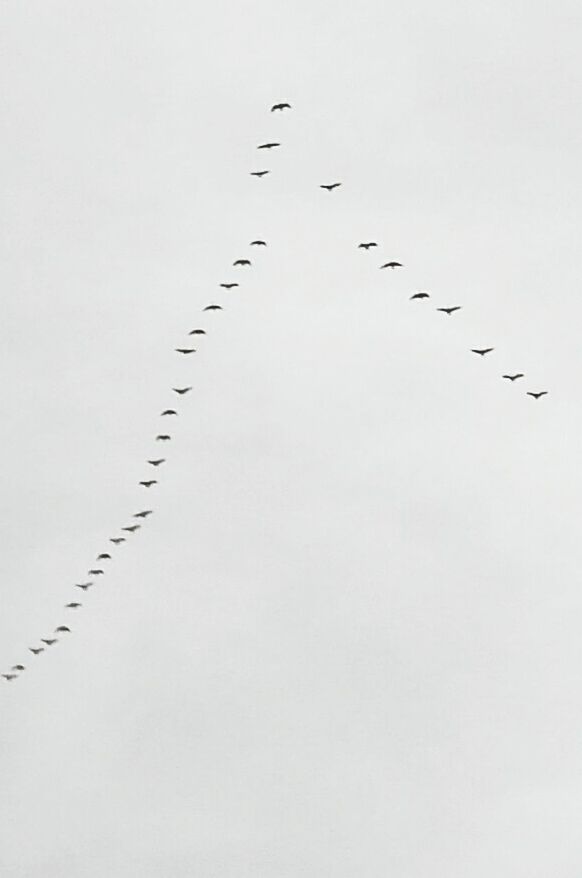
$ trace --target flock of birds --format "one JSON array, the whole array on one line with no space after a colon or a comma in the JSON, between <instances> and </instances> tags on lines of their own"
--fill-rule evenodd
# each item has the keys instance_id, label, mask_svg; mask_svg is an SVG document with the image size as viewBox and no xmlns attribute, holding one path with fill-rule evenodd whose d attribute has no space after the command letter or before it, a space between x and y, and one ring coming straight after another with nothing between
<instances>
[{"instance_id":1,"label":"flock of birds","mask_svg":"<svg viewBox=\"0 0 582 878\"><path fill-rule=\"evenodd\" d=\"M153 514L153 509L143 509L133 514L134 521L121 528L121 532L127 536L117 535L109 538L109 542L116 547L121 545L141 528L143 522ZM27 648L33 656L38 656L58 643L62 635L69 635L72 629L66 624L58 624L49 636L41 637L38 644ZM74 587L85 593L95 585L95 579L106 574L103 566L95 566L88 569L89 580L75 583ZM18 678L26 669L25 665L19 662L11 666L10 671L2 674L3 678L9 682ZM436 310L450 317L462 309L460 304L449 306L439 306ZM146 462L156 471L166 462L166 457L153 457ZM394 270L405 268L403 264L397 261L388 261L379 267L383 270L387 269ZM67 611L77 611L84 606L80 600L70 600L64 606ZM269 141L258 145L257 149L269 151L282 146L279 142ZM280 112L293 109L288 102L275 103L271 108L271 112ZM158 484L158 478L144 478L138 484L147 490ZM238 258L232 264L234 268L252 267L250 258ZM409 298L413 301L422 301L430 298L430 294L425 291L414 292ZM357 245L358 249L369 251L379 246L376 241L364 241ZM191 392L192 386L172 387L173 392L180 398ZM500 376L512 383L526 376L522 371ZM493 347L470 349L473 354L483 357L495 351ZM196 348L189 346L175 348L176 352L185 356L196 354ZM96 562L107 562L112 560L112 556L108 550L97 553ZM211 313L223 310L223 305L211 303L205 306L201 311ZM159 432L155 438L156 442L164 444L172 440L171 434ZM320 184L321 189L331 192L342 186L341 182ZM537 401L549 392L544 390L535 391L529 390L525 393ZM228 291L239 287L239 282L220 282L219 287ZM163 410L159 417L169 417L179 415L177 409L171 407ZM189 331L189 337L198 337L206 335L206 330L202 328L195 328ZM267 242L261 238L250 241L250 246L256 248L267 247ZM262 178L271 173L269 169L249 172L253 177Z\"/></svg>"}]
</instances>

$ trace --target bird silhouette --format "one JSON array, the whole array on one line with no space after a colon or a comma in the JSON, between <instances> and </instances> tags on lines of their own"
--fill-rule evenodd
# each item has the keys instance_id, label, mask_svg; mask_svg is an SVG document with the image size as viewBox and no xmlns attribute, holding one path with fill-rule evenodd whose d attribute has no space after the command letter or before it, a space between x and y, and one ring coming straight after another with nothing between
<instances>
[{"instance_id":1,"label":"bird silhouette","mask_svg":"<svg viewBox=\"0 0 582 878\"><path fill-rule=\"evenodd\" d=\"M161 416L171 416L176 415L178 414L176 410L171 409L167 409L163 411L162 410Z\"/></svg>"},{"instance_id":2,"label":"bird silhouette","mask_svg":"<svg viewBox=\"0 0 582 878\"><path fill-rule=\"evenodd\" d=\"M166 459L157 459L153 460L148 460L147 462L151 465L155 467L159 466L164 463ZM167 438L170 439L169 435Z\"/></svg>"},{"instance_id":3,"label":"bird silhouette","mask_svg":"<svg viewBox=\"0 0 582 878\"><path fill-rule=\"evenodd\" d=\"M206 331L202 329L194 329L190 331L189 335L201 335L206 334Z\"/></svg>"},{"instance_id":4,"label":"bird silhouette","mask_svg":"<svg viewBox=\"0 0 582 878\"><path fill-rule=\"evenodd\" d=\"M86 583L76 583L75 586L85 591L86 591L95 584L92 582L88 582Z\"/></svg>"},{"instance_id":5,"label":"bird silhouette","mask_svg":"<svg viewBox=\"0 0 582 878\"><path fill-rule=\"evenodd\" d=\"M189 387L179 388L172 388L174 392L178 394L179 395L183 395L187 393L192 390L192 386L187 386Z\"/></svg>"},{"instance_id":6,"label":"bird silhouette","mask_svg":"<svg viewBox=\"0 0 582 878\"><path fill-rule=\"evenodd\" d=\"M291 109L291 105L286 102L282 102L284 103L278 103L274 104L271 108L271 112L277 111L281 111L285 109Z\"/></svg>"},{"instance_id":7,"label":"bird silhouette","mask_svg":"<svg viewBox=\"0 0 582 878\"><path fill-rule=\"evenodd\" d=\"M158 483L157 480L146 480L144 481L140 481L139 484L147 488L148 488Z\"/></svg>"},{"instance_id":8,"label":"bird silhouette","mask_svg":"<svg viewBox=\"0 0 582 878\"><path fill-rule=\"evenodd\" d=\"M126 538L110 538L110 542L115 543L113 544L118 545L126 541Z\"/></svg>"},{"instance_id":9,"label":"bird silhouette","mask_svg":"<svg viewBox=\"0 0 582 878\"><path fill-rule=\"evenodd\" d=\"M490 352L491 352L495 349L493 348L488 348L484 349L471 349L471 351L479 355L483 356Z\"/></svg>"},{"instance_id":10,"label":"bird silhouette","mask_svg":"<svg viewBox=\"0 0 582 878\"><path fill-rule=\"evenodd\" d=\"M441 307L436 309L437 311L442 312L448 315L449 316L455 312L461 309L462 306L454 306L450 307Z\"/></svg>"},{"instance_id":11,"label":"bird silhouette","mask_svg":"<svg viewBox=\"0 0 582 878\"><path fill-rule=\"evenodd\" d=\"M512 382L522 377L524 377L524 373L517 373L513 374L505 374L501 377L509 380Z\"/></svg>"},{"instance_id":12,"label":"bird silhouette","mask_svg":"<svg viewBox=\"0 0 582 878\"><path fill-rule=\"evenodd\" d=\"M103 575L104 571L101 569L92 569L88 571L88 575Z\"/></svg>"},{"instance_id":13,"label":"bird silhouette","mask_svg":"<svg viewBox=\"0 0 582 878\"><path fill-rule=\"evenodd\" d=\"M123 527L122 530L133 533L142 526L137 524L131 526Z\"/></svg>"},{"instance_id":14,"label":"bird silhouette","mask_svg":"<svg viewBox=\"0 0 582 878\"><path fill-rule=\"evenodd\" d=\"M250 175L259 178L261 178L271 172L268 170L263 170L261 171L250 172Z\"/></svg>"},{"instance_id":15,"label":"bird silhouette","mask_svg":"<svg viewBox=\"0 0 582 878\"><path fill-rule=\"evenodd\" d=\"M204 311L223 310L222 306L215 304L211 305L209 305L203 308L203 312Z\"/></svg>"},{"instance_id":16,"label":"bird silhouette","mask_svg":"<svg viewBox=\"0 0 582 878\"><path fill-rule=\"evenodd\" d=\"M144 518L144 519L151 514L152 514L153 510L146 510L140 512L133 515L133 517L140 518Z\"/></svg>"},{"instance_id":17,"label":"bird silhouette","mask_svg":"<svg viewBox=\"0 0 582 878\"><path fill-rule=\"evenodd\" d=\"M180 348L179 349L175 349L175 351L180 353L184 355L188 355L193 353L196 352L196 349L192 349Z\"/></svg>"},{"instance_id":18,"label":"bird silhouette","mask_svg":"<svg viewBox=\"0 0 582 878\"><path fill-rule=\"evenodd\" d=\"M534 392L528 391L527 394L537 400L543 396L548 394L548 391Z\"/></svg>"},{"instance_id":19,"label":"bird silhouette","mask_svg":"<svg viewBox=\"0 0 582 878\"><path fill-rule=\"evenodd\" d=\"M400 263L396 261L391 261L384 264L379 268L383 269L388 268L394 269L398 267L402 267L404 266Z\"/></svg>"},{"instance_id":20,"label":"bird silhouette","mask_svg":"<svg viewBox=\"0 0 582 878\"><path fill-rule=\"evenodd\" d=\"M2 677L6 679L7 681L11 681L17 678L17 674L2 674Z\"/></svg>"},{"instance_id":21,"label":"bird silhouette","mask_svg":"<svg viewBox=\"0 0 582 878\"><path fill-rule=\"evenodd\" d=\"M78 602L71 602L67 604L66 603L65 607L74 609L81 608L82 604Z\"/></svg>"},{"instance_id":22,"label":"bird silhouette","mask_svg":"<svg viewBox=\"0 0 582 878\"><path fill-rule=\"evenodd\" d=\"M108 553L100 553L97 557L96 561L97 560L108 559L110 560L112 556Z\"/></svg>"},{"instance_id":23,"label":"bird silhouette","mask_svg":"<svg viewBox=\"0 0 582 878\"><path fill-rule=\"evenodd\" d=\"M259 239L250 242L250 246L267 246L266 241Z\"/></svg>"},{"instance_id":24,"label":"bird silhouette","mask_svg":"<svg viewBox=\"0 0 582 878\"><path fill-rule=\"evenodd\" d=\"M58 642L58 639L54 638L50 639L41 638L41 642L45 643L47 646L51 646Z\"/></svg>"},{"instance_id":25,"label":"bird silhouette","mask_svg":"<svg viewBox=\"0 0 582 878\"><path fill-rule=\"evenodd\" d=\"M41 653L45 651L44 648L29 648L29 651L35 655L39 655Z\"/></svg>"},{"instance_id":26,"label":"bird silhouette","mask_svg":"<svg viewBox=\"0 0 582 878\"><path fill-rule=\"evenodd\" d=\"M426 292L417 292L410 297L411 300L418 299L425 299L430 297L428 293Z\"/></svg>"},{"instance_id":27,"label":"bird silhouette","mask_svg":"<svg viewBox=\"0 0 582 878\"><path fill-rule=\"evenodd\" d=\"M230 290L230 289L238 287L240 285L236 282L232 282L228 283L220 283L220 287Z\"/></svg>"},{"instance_id":28,"label":"bird silhouette","mask_svg":"<svg viewBox=\"0 0 582 878\"><path fill-rule=\"evenodd\" d=\"M358 245L358 249L363 249L368 250L373 247L377 247L378 246L376 242L363 242Z\"/></svg>"},{"instance_id":29,"label":"bird silhouette","mask_svg":"<svg viewBox=\"0 0 582 878\"><path fill-rule=\"evenodd\" d=\"M172 437L168 434L158 434L156 437L156 441L170 441ZM153 461L149 461L150 464Z\"/></svg>"},{"instance_id":30,"label":"bird silhouette","mask_svg":"<svg viewBox=\"0 0 582 878\"><path fill-rule=\"evenodd\" d=\"M22 664L18 664L13 666L12 666L11 670L14 671L18 671L20 672L25 670L26 668Z\"/></svg>"},{"instance_id":31,"label":"bird silhouette","mask_svg":"<svg viewBox=\"0 0 582 878\"><path fill-rule=\"evenodd\" d=\"M251 266L251 261L248 259L238 259L233 262L233 266Z\"/></svg>"},{"instance_id":32,"label":"bird silhouette","mask_svg":"<svg viewBox=\"0 0 582 878\"><path fill-rule=\"evenodd\" d=\"M266 143L261 144L256 148L259 149L271 149L277 147L279 147L281 144L277 142L268 142Z\"/></svg>"},{"instance_id":33,"label":"bird silhouette","mask_svg":"<svg viewBox=\"0 0 582 878\"><path fill-rule=\"evenodd\" d=\"M330 192L342 185L339 181L335 183L331 184L321 184L320 187L321 188Z\"/></svg>"},{"instance_id":34,"label":"bird silhouette","mask_svg":"<svg viewBox=\"0 0 582 878\"><path fill-rule=\"evenodd\" d=\"M55 629L55 633L71 633L71 629L67 626L63 625L60 625Z\"/></svg>"}]
</instances>

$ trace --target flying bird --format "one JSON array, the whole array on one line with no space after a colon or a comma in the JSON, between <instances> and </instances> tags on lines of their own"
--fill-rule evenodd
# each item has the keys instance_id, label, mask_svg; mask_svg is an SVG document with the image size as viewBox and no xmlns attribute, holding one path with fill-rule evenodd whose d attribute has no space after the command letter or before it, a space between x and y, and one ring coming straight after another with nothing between
<instances>
[{"instance_id":1,"label":"flying bird","mask_svg":"<svg viewBox=\"0 0 582 878\"><path fill-rule=\"evenodd\" d=\"M400 263L396 261L392 261L386 263L379 268L383 269L388 268L394 269L398 267L402 267L404 266Z\"/></svg>"},{"instance_id":2,"label":"flying bird","mask_svg":"<svg viewBox=\"0 0 582 878\"><path fill-rule=\"evenodd\" d=\"M448 315L449 316L458 310L460 310L462 306L455 306L451 307L441 307L436 309L437 311L442 312Z\"/></svg>"},{"instance_id":3,"label":"flying bird","mask_svg":"<svg viewBox=\"0 0 582 878\"><path fill-rule=\"evenodd\" d=\"M55 633L71 633L71 629L67 626L63 625L60 625L55 629Z\"/></svg>"},{"instance_id":4,"label":"flying bird","mask_svg":"<svg viewBox=\"0 0 582 878\"><path fill-rule=\"evenodd\" d=\"M274 104L271 108L271 112L276 111L281 111L285 109L291 109L291 105L290 104L286 102L281 102L283 103L278 103Z\"/></svg>"},{"instance_id":5,"label":"flying bird","mask_svg":"<svg viewBox=\"0 0 582 878\"><path fill-rule=\"evenodd\" d=\"M418 299L423 299L428 298L430 297L428 293L426 292L417 292L410 297L411 300Z\"/></svg>"},{"instance_id":6,"label":"flying bird","mask_svg":"<svg viewBox=\"0 0 582 878\"><path fill-rule=\"evenodd\" d=\"M471 349L471 351L479 355L483 356L490 352L491 352L495 349L493 348L488 348L484 349Z\"/></svg>"},{"instance_id":7,"label":"flying bird","mask_svg":"<svg viewBox=\"0 0 582 878\"><path fill-rule=\"evenodd\" d=\"M358 245L358 249L363 249L368 250L373 247L377 247L378 246L376 242L363 242Z\"/></svg>"},{"instance_id":8,"label":"flying bird","mask_svg":"<svg viewBox=\"0 0 582 878\"><path fill-rule=\"evenodd\" d=\"M142 526L140 525L133 525L131 526L123 527L122 530L133 533L134 532Z\"/></svg>"},{"instance_id":9,"label":"flying bird","mask_svg":"<svg viewBox=\"0 0 582 878\"><path fill-rule=\"evenodd\" d=\"M215 304L211 305L209 305L203 308L203 311L219 310L223 310L222 306Z\"/></svg>"},{"instance_id":10,"label":"flying bird","mask_svg":"<svg viewBox=\"0 0 582 878\"><path fill-rule=\"evenodd\" d=\"M172 388L174 392L178 394L179 395L183 395L192 390L192 386L187 386L189 387L179 388Z\"/></svg>"},{"instance_id":11,"label":"flying bird","mask_svg":"<svg viewBox=\"0 0 582 878\"><path fill-rule=\"evenodd\" d=\"M160 465L165 462L166 459L156 459L154 460L148 460L147 462L151 465L155 467L159 466ZM168 437L163 437L165 438L170 439L169 435Z\"/></svg>"},{"instance_id":12,"label":"flying bird","mask_svg":"<svg viewBox=\"0 0 582 878\"><path fill-rule=\"evenodd\" d=\"M250 175L258 178L262 178L262 177L271 172L268 170L264 170L260 171L250 172Z\"/></svg>"},{"instance_id":13,"label":"flying bird","mask_svg":"<svg viewBox=\"0 0 582 878\"><path fill-rule=\"evenodd\" d=\"M12 666L11 670L14 671L24 671L26 667L20 664L18 664L13 666Z\"/></svg>"},{"instance_id":14,"label":"flying bird","mask_svg":"<svg viewBox=\"0 0 582 878\"><path fill-rule=\"evenodd\" d=\"M147 488L151 487L153 485L158 483L157 480L146 480L144 481L140 481L139 484Z\"/></svg>"},{"instance_id":15,"label":"flying bird","mask_svg":"<svg viewBox=\"0 0 582 878\"><path fill-rule=\"evenodd\" d=\"M537 400L543 396L548 394L548 391L534 392L529 391L527 394Z\"/></svg>"},{"instance_id":16,"label":"flying bird","mask_svg":"<svg viewBox=\"0 0 582 878\"><path fill-rule=\"evenodd\" d=\"M222 283L221 282L220 287L230 290L230 289L238 287L240 285L236 282L231 282L229 283Z\"/></svg>"},{"instance_id":17,"label":"flying bird","mask_svg":"<svg viewBox=\"0 0 582 878\"><path fill-rule=\"evenodd\" d=\"M115 543L113 544L118 545L126 541L126 539L124 538L110 538L110 542Z\"/></svg>"},{"instance_id":18,"label":"flying bird","mask_svg":"<svg viewBox=\"0 0 582 878\"><path fill-rule=\"evenodd\" d=\"M512 382L522 377L524 377L524 373L516 373L512 375L510 374L505 374L501 377L509 380Z\"/></svg>"},{"instance_id":19,"label":"flying bird","mask_svg":"<svg viewBox=\"0 0 582 878\"><path fill-rule=\"evenodd\" d=\"M165 409L161 414L161 416L166 416L177 415L177 411L172 409Z\"/></svg>"},{"instance_id":20,"label":"flying bird","mask_svg":"<svg viewBox=\"0 0 582 878\"><path fill-rule=\"evenodd\" d=\"M179 348L174 350L184 355L188 355L197 351L194 349Z\"/></svg>"},{"instance_id":21,"label":"flying bird","mask_svg":"<svg viewBox=\"0 0 582 878\"><path fill-rule=\"evenodd\" d=\"M259 239L250 242L250 246L267 246L266 241Z\"/></svg>"},{"instance_id":22,"label":"flying bird","mask_svg":"<svg viewBox=\"0 0 582 878\"><path fill-rule=\"evenodd\" d=\"M139 512L133 515L133 517L141 518L145 519L148 515L152 514L153 510L147 510Z\"/></svg>"},{"instance_id":23,"label":"flying bird","mask_svg":"<svg viewBox=\"0 0 582 878\"><path fill-rule=\"evenodd\" d=\"M47 639L41 638L41 642L45 643L48 647L49 646L53 645L59 641L55 638L51 639Z\"/></svg>"},{"instance_id":24,"label":"flying bird","mask_svg":"<svg viewBox=\"0 0 582 878\"><path fill-rule=\"evenodd\" d=\"M193 335L199 335L206 334L206 331L202 329L194 329L188 334Z\"/></svg>"},{"instance_id":25,"label":"flying bird","mask_svg":"<svg viewBox=\"0 0 582 878\"><path fill-rule=\"evenodd\" d=\"M75 586L85 591L87 590L95 584L92 582L88 582L86 583L76 583Z\"/></svg>"},{"instance_id":26,"label":"flying bird","mask_svg":"<svg viewBox=\"0 0 582 878\"><path fill-rule=\"evenodd\" d=\"M108 553L100 553L97 557L96 561L97 560L108 559L111 559L111 555Z\"/></svg>"},{"instance_id":27,"label":"flying bird","mask_svg":"<svg viewBox=\"0 0 582 878\"><path fill-rule=\"evenodd\" d=\"M104 571L101 569L92 569L88 571L88 575L103 575Z\"/></svg>"},{"instance_id":28,"label":"flying bird","mask_svg":"<svg viewBox=\"0 0 582 878\"><path fill-rule=\"evenodd\" d=\"M65 607L74 609L81 608L82 604L78 602L71 602L67 604L66 603Z\"/></svg>"},{"instance_id":29,"label":"flying bird","mask_svg":"<svg viewBox=\"0 0 582 878\"><path fill-rule=\"evenodd\" d=\"M336 188L342 185L339 181L335 183L331 184L322 184L321 183L320 188L324 189L330 192L334 190Z\"/></svg>"},{"instance_id":30,"label":"flying bird","mask_svg":"<svg viewBox=\"0 0 582 878\"><path fill-rule=\"evenodd\" d=\"M233 266L251 266L251 261L248 259L238 259L233 262Z\"/></svg>"},{"instance_id":31,"label":"flying bird","mask_svg":"<svg viewBox=\"0 0 582 878\"><path fill-rule=\"evenodd\" d=\"M33 653L34 655L38 655L44 651L44 648L29 648L29 651Z\"/></svg>"},{"instance_id":32,"label":"flying bird","mask_svg":"<svg viewBox=\"0 0 582 878\"><path fill-rule=\"evenodd\" d=\"M17 674L2 674L2 677L6 679L8 681L10 681L17 678Z\"/></svg>"},{"instance_id":33,"label":"flying bird","mask_svg":"<svg viewBox=\"0 0 582 878\"><path fill-rule=\"evenodd\" d=\"M271 149L277 147L279 147L281 144L277 142L268 142L263 144L262 144L257 147L259 149Z\"/></svg>"}]
</instances>

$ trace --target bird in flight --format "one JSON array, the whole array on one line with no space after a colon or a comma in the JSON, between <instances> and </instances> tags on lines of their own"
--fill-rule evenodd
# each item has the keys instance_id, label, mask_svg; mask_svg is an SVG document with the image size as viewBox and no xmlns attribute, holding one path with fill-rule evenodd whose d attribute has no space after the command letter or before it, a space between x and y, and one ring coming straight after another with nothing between
<instances>
[{"instance_id":1,"label":"bird in flight","mask_svg":"<svg viewBox=\"0 0 582 878\"><path fill-rule=\"evenodd\" d=\"M281 144L277 142L268 142L263 144L262 144L257 147L259 149L271 149L277 147L279 147Z\"/></svg>"},{"instance_id":2,"label":"bird in flight","mask_svg":"<svg viewBox=\"0 0 582 878\"><path fill-rule=\"evenodd\" d=\"M377 247L378 246L376 242L363 242L358 245L358 249L363 249L368 250L373 247Z\"/></svg>"},{"instance_id":3,"label":"bird in flight","mask_svg":"<svg viewBox=\"0 0 582 878\"><path fill-rule=\"evenodd\" d=\"M71 602L67 604L66 603L65 607L74 609L81 608L82 604L78 602Z\"/></svg>"},{"instance_id":4,"label":"bird in flight","mask_svg":"<svg viewBox=\"0 0 582 878\"><path fill-rule=\"evenodd\" d=\"M140 481L139 484L147 488L151 487L153 485L158 483L157 480L150 480Z\"/></svg>"},{"instance_id":5,"label":"bird in flight","mask_svg":"<svg viewBox=\"0 0 582 878\"><path fill-rule=\"evenodd\" d=\"M250 246L267 246L266 241L259 239L250 242Z\"/></svg>"},{"instance_id":6,"label":"bird in flight","mask_svg":"<svg viewBox=\"0 0 582 878\"><path fill-rule=\"evenodd\" d=\"M524 373L516 373L512 375L510 374L505 374L501 377L509 380L512 382L522 377L524 377Z\"/></svg>"},{"instance_id":7,"label":"bird in flight","mask_svg":"<svg viewBox=\"0 0 582 878\"><path fill-rule=\"evenodd\" d=\"M290 104L286 102L281 102L283 103L278 103L274 104L271 108L271 112L276 111L281 111L285 109L291 109L291 105Z\"/></svg>"},{"instance_id":8,"label":"bird in flight","mask_svg":"<svg viewBox=\"0 0 582 878\"><path fill-rule=\"evenodd\" d=\"M137 524L131 526L123 527L122 530L133 533L142 526Z\"/></svg>"},{"instance_id":9,"label":"bird in flight","mask_svg":"<svg viewBox=\"0 0 582 878\"><path fill-rule=\"evenodd\" d=\"M161 416L168 416L177 415L177 411L172 409L165 409L161 414Z\"/></svg>"},{"instance_id":10,"label":"bird in flight","mask_svg":"<svg viewBox=\"0 0 582 878\"><path fill-rule=\"evenodd\" d=\"M398 267L402 267L404 266L400 263L396 261L390 261L392 262L388 262L380 267L382 269L389 268L394 269Z\"/></svg>"},{"instance_id":11,"label":"bird in flight","mask_svg":"<svg viewBox=\"0 0 582 878\"><path fill-rule=\"evenodd\" d=\"M341 185L340 181L335 183L331 184L321 184L320 187L321 188L330 192Z\"/></svg>"},{"instance_id":12,"label":"bird in flight","mask_svg":"<svg viewBox=\"0 0 582 878\"><path fill-rule=\"evenodd\" d=\"M110 541L116 545L118 545L126 541L126 539L124 538L110 538Z\"/></svg>"},{"instance_id":13,"label":"bird in flight","mask_svg":"<svg viewBox=\"0 0 582 878\"><path fill-rule=\"evenodd\" d=\"M186 355L196 352L196 349L192 349L180 348L179 349L175 349L175 351L180 353Z\"/></svg>"},{"instance_id":14,"label":"bird in flight","mask_svg":"<svg viewBox=\"0 0 582 878\"><path fill-rule=\"evenodd\" d=\"M192 335L199 335L206 334L206 331L202 329L192 329L189 334Z\"/></svg>"},{"instance_id":15,"label":"bird in flight","mask_svg":"<svg viewBox=\"0 0 582 878\"><path fill-rule=\"evenodd\" d=\"M44 648L29 648L29 651L35 655L39 655L40 653L44 652Z\"/></svg>"},{"instance_id":16,"label":"bird in flight","mask_svg":"<svg viewBox=\"0 0 582 878\"><path fill-rule=\"evenodd\" d=\"M12 666L11 670L14 671L18 671L20 672L25 670L25 666L21 665L22 664L19 664Z\"/></svg>"},{"instance_id":17,"label":"bird in flight","mask_svg":"<svg viewBox=\"0 0 582 878\"><path fill-rule=\"evenodd\" d=\"M71 633L71 629L67 626L63 625L60 625L55 629L55 633Z\"/></svg>"},{"instance_id":18,"label":"bird in flight","mask_svg":"<svg viewBox=\"0 0 582 878\"><path fill-rule=\"evenodd\" d=\"M495 349L493 348L488 348L484 349L471 349L471 351L479 355L483 356L490 352L491 352Z\"/></svg>"},{"instance_id":19,"label":"bird in flight","mask_svg":"<svg viewBox=\"0 0 582 878\"><path fill-rule=\"evenodd\" d=\"M108 553L100 553L97 557L96 561L97 560L108 559L111 559L111 555Z\"/></svg>"},{"instance_id":20,"label":"bird in flight","mask_svg":"<svg viewBox=\"0 0 582 878\"><path fill-rule=\"evenodd\" d=\"M101 569L92 569L88 571L88 575L103 575L104 571Z\"/></svg>"},{"instance_id":21,"label":"bird in flight","mask_svg":"<svg viewBox=\"0 0 582 878\"><path fill-rule=\"evenodd\" d=\"M222 283L221 282L220 287L230 290L231 289L239 286L239 284L235 282L230 282L232 283Z\"/></svg>"},{"instance_id":22,"label":"bird in flight","mask_svg":"<svg viewBox=\"0 0 582 878\"><path fill-rule=\"evenodd\" d=\"M2 677L6 679L7 681L11 681L17 677L17 674L2 674Z\"/></svg>"},{"instance_id":23,"label":"bird in flight","mask_svg":"<svg viewBox=\"0 0 582 878\"><path fill-rule=\"evenodd\" d=\"M148 460L147 462L151 465L156 467L160 465L165 462L166 459L157 459L153 460ZM171 437L167 436L168 440Z\"/></svg>"},{"instance_id":24,"label":"bird in flight","mask_svg":"<svg viewBox=\"0 0 582 878\"><path fill-rule=\"evenodd\" d=\"M411 300L418 299L423 299L428 298L430 297L428 293L426 292L417 292L410 297Z\"/></svg>"},{"instance_id":25,"label":"bird in flight","mask_svg":"<svg viewBox=\"0 0 582 878\"><path fill-rule=\"evenodd\" d=\"M548 391L534 392L529 391L527 394L537 400L543 396L548 394Z\"/></svg>"},{"instance_id":26,"label":"bird in flight","mask_svg":"<svg viewBox=\"0 0 582 878\"><path fill-rule=\"evenodd\" d=\"M219 310L223 310L222 306L215 304L211 305L209 305L203 308L203 311Z\"/></svg>"},{"instance_id":27,"label":"bird in flight","mask_svg":"<svg viewBox=\"0 0 582 878\"><path fill-rule=\"evenodd\" d=\"M192 390L192 386L187 386L189 387L179 388L172 388L174 392L178 394L179 395L183 395Z\"/></svg>"},{"instance_id":28,"label":"bird in flight","mask_svg":"<svg viewBox=\"0 0 582 878\"><path fill-rule=\"evenodd\" d=\"M268 170L264 170L260 171L250 172L250 175L259 178L261 178L271 172Z\"/></svg>"},{"instance_id":29,"label":"bird in flight","mask_svg":"<svg viewBox=\"0 0 582 878\"><path fill-rule=\"evenodd\" d=\"M151 514L152 514L153 510L146 510L140 512L133 515L133 517L140 518L144 518L144 519Z\"/></svg>"},{"instance_id":30,"label":"bird in flight","mask_svg":"<svg viewBox=\"0 0 582 878\"><path fill-rule=\"evenodd\" d=\"M237 259L234 263L233 261L233 266L251 266L251 261L248 259Z\"/></svg>"},{"instance_id":31,"label":"bird in flight","mask_svg":"<svg viewBox=\"0 0 582 878\"><path fill-rule=\"evenodd\" d=\"M76 583L75 586L85 591L92 587L94 583L92 582L88 582L86 583Z\"/></svg>"},{"instance_id":32,"label":"bird in flight","mask_svg":"<svg viewBox=\"0 0 582 878\"><path fill-rule=\"evenodd\" d=\"M59 641L55 638L51 639L47 639L41 638L41 642L45 643L48 646L54 645L54 644L58 642Z\"/></svg>"},{"instance_id":33,"label":"bird in flight","mask_svg":"<svg viewBox=\"0 0 582 878\"><path fill-rule=\"evenodd\" d=\"M441 307L436 309L437 311L442 312L448 315L449 316L455 312L461 309L462 306L454 306L450 307Z\"/></svg>"}]
</instances>

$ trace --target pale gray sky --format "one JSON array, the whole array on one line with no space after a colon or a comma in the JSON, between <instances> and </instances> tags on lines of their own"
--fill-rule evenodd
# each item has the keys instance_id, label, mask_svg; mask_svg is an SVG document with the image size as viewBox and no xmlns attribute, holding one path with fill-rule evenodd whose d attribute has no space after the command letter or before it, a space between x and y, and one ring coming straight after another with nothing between
<instances>
[{"instance_id":1,"label":"pale gray sky","mask_svg":"<svg viewBox=\"0 0 582 878\"><path fill-rule=\"evenodd\" d=\"M2 251L1 392L3 478L0 665L25 661L27 673L0 691L0 871L3 878L256 878L383 877L578 878L581 865L582 666L579 510L582 489L578 376L582 367L579 235L582 205L580 48L582 13L578 2L374 2L344 8L320 1L191 4L182 0L5 0L0 9ZM115 555L106 575L71 621L62 608L108 541L142 507L156 513ZM195 385L183 401L159 487L140 489L173 385ZM26 650L65 619L75 629L71 637L37 660ZM249 271L229 267L256 236L270 242ZM209 330L192 359L173 354L197 324ZM525 371L527 384L511 386L499 377L506 370ZM265 139L281 140L282 149L266 157L254 148ZM388 258L406 263L401 273L376 270ZM448 303L464 306L451 320L433 309ZM223 294L217 283L241 276L241 288ZM366 238L382 243L375 254L355 249ZM279 99L293 103L292 113L268 113ZM496 346L484 361L468 352L474 346ZM551 390L539 404L525 396L525 389ZM431 291L430 302L407 301L417 288ZM199 313L212 300L225 304L224 313ZM344 186L330 195L317 187L336 179ZM263 166L273 173L259 182L248 173Z\"/></svg>"}]
</instances>

